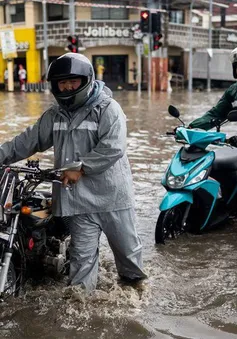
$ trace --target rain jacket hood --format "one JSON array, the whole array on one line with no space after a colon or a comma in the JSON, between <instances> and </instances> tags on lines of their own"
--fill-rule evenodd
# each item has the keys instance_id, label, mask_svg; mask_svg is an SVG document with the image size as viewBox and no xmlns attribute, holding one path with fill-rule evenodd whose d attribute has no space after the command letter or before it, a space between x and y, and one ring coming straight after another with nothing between
<instances>
[{"instance_id":1,"label":"rain jacket hood","mask_svg":"<svg viewBox=\"0 0 237 339\"><path fill-rule=\"evenodd\" d=\"M96 80L94 86L93 92L91 96L86 103L86 106L90 105L91 103L97 99L102 92L102 91L106 92L104 93L110 97L112 97L112 91L107 87L106 87L104 82L102 81Z\"/></svg>"}]
</instances>

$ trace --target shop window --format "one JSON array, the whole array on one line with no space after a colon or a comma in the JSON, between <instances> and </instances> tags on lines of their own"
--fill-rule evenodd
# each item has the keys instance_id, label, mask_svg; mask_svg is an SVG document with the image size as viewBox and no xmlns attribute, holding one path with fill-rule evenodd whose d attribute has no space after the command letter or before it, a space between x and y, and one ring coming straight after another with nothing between
<instances>
[{"instance_id":1,"label":"shop window","mask_svg":"<svg viewBox=\"0 0 237 339\"><path fill-rule=\"evenodd\" d=\"M127 20L128 18L128 9L124 8L115 8L97 7L92 7L92 19L97 20L107 19L112 20ZM126 1L116 0L118 1L112 0L93 0L93 3L97 4L118 5L126 5Z\"/></svg>"},{"instance_id":2,"label":"shop window","mask_svg":"<svg viewBox=\"0 0 237 339\"><path fill-rule=\"evenodd\" d=\"M67 20L69 19L69 6L54 4L49 4L47 5L48 21L52 21Z\"/></svg>"},{"instance_id":3,"label":"shop window","mask_svg":"<svg viewBox=\"0 0 237 339\"><path fill-rule=\"evenodd\" d=\"M170 11L169 14L169 21L173 23L182 24L184 23L184 12L182 11Z\"/></svg>"},{"instance_id":4,"label":"shop window","mask_svg":"<svg viewBox=\"0 0 237 339\"><path fill-rule=\"evenodd\" d=\"M25 20L25 10L24 3L20 4L18 4L10 5L10 11L11 23L24 22Z\"/></svg>"}]
</instances>

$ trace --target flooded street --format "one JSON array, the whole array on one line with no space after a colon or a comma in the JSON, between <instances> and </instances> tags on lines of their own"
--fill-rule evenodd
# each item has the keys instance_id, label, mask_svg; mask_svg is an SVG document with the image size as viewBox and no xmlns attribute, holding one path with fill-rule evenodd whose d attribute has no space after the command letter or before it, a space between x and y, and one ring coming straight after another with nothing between
<instances>
[{"instance_id":1,"label":"flooded street","mask_svg":"<svg viewBox=\"0 0 237 339\"><path fill-rule=\"evenodd\" d=\"M143 289L136 289L129 286L123 286L119 283L112 253L104 236L101 240L99 280L97 290L90 296L85 296L79 288L65 287L65 281L49 281L39 287L30 286L25 294L16 299L10 299L0 305L0 338L24 339L41 338L47 339L78 338L115 339L119 338L128 339L228 339L237 338L237 229L234 223L211 233L200 235L186 234L164 245L154 246L155 226L159 212L159 204L165 191L159 182L173 153L179 148L172 137L166 137L165 133L178 125L178 121L168 115L167 108L171 104L179 108L182 120L188 123L205 112L216 103L222 92L198 92L191 94L181 90L170 93L154 93L149 101L145 91L139 99L136 92L115 92L114 97L120 104L127 116L128 136L128 154L132 168L136 198L137 225L143 244L144 268L149 277L145 283ZM36 120L49 106L53 99L52 94L36 93L0 93L0 143L10 139ZM52 167L53 153L51 149L43 154L37 154L43 168ZM237 123L230 123L221 129L230 136L237 133Z\"/></svg>"}]
</instances>

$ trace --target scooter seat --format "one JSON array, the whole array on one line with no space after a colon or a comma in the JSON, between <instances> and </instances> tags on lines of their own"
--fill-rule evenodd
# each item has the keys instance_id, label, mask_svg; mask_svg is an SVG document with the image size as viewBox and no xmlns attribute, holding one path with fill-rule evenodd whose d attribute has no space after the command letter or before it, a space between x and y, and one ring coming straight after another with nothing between
<instances>
[{"instance_id":1,"label":"scooter seat","mask_svg":"<svg viewBox=\"0 0 237 339\"><path fill-rule=\"evenodd\" d=\"M226 147L222 147L222 148L215 150L215 159L213 165L213 170L237 170L237 148Z\"/></svg>"}]
</instances>

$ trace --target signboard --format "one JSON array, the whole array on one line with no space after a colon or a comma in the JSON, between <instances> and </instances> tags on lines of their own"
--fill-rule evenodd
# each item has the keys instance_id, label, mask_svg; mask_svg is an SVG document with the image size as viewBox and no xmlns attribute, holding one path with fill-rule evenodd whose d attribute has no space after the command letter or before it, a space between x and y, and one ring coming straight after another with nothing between
<instances>
[{"instance_id":1,"label":"signboard","mask_svg":"<svg viewBox=\"0 0 237 339\"><path fill-rule=\"evenodd\" d=\"M28 41L19 41L21 42L16 41L16 46L17 52L23 52L28 50L29 49L30 45ZM1 46L0 48L0 52L2 50Z\"/></svg>"},{"instance_id":2,"label":"signboard","mask_svg":"<svg viewBox=\"0 0 237 339\"><path fill-rule=\"evenodd\" d=\"M17 56L17 50L15 38L14 33L14 31L11 26L5 26L0 29L0 39L1 43L2 55L4 59L9 59L16 58Z\"/></svg>"},{"instance_id":3,"label":"signboard","mask_svg":"<svg viewBox=\"0 0 237 339\"><path fill-rule=\"evenodd\" d=\"M102 27L93 27L89 26L87 29L87 30L88 31L84 30L84 36L87 37L101 37L105 38L109 37L109 38L113 37L120 38L128 38L130 35L130 33L128 29L118 28L114 28L106 26Z\"/></svg>"},{"instance_id":4,"label":"signboard","mask_svg":"<svg viewBox=\"0 0 237 339\"><path fill-rule=\"evenodd\" d=\"M228 34L227 39L228 42L232 42L236 43L237 41L237 35L233 33L232 34Z\"/></svg>"}]
</instances>

